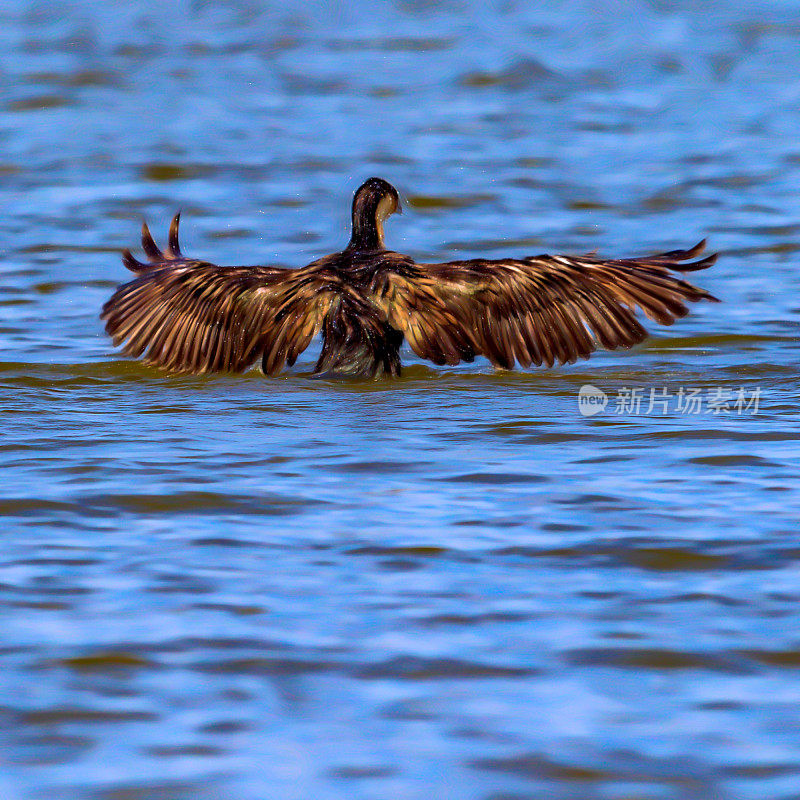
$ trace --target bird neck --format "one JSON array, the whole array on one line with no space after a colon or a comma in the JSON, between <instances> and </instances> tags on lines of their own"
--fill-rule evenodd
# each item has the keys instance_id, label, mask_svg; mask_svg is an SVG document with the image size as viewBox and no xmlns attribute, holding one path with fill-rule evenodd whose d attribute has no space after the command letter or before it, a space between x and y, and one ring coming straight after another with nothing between
<instances>
[{"instance_id":1,"label":"bird neck","mask_svg":"<svg viewBox=\"0 0 800 800\"><path fill-rule=\"evenodd\" d=\"M350 241L347 249L354 250L384 250L383 226L374 213L354 213L352 221L352 232Z\"/></svg>"},{"instance_id":2,"label":"bird neck","mask_svg":"<svg viewBox=\"0 0 800 800\"><path fill-rule=\"evenodd\" d=\"M352 232L348 250L380 250L384 248L383 229L383 222L386 216L383 198L372 190L362 188L355 196L353 200L351 216L352 224Z\"/></svg>"}]
</instances>

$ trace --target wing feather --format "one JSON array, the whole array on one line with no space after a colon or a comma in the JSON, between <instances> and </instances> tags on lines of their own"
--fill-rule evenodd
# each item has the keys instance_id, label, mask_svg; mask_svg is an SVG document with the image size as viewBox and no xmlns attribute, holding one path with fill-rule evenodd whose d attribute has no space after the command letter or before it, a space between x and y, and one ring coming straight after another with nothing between
<instances>
[{"instance_id":1,"label":"wing feather","mask_svg":"<svg viewBox=\"0 0 800 800\"><path fill-rule=\"evenodd\" d=\"M321 267L313 265L297 270L261 266L247 267L220 267L204 261L186 258L181 253L178 237L179 215L175 215L170 227L168 248L163 252L158 248L145 223L142 228L142 245L149 262L139 262L126 250L122 262L138 276L119 288L104 306L101 316L116 346L123 345L123 351L134 358L144 355L147 362L178 372L241 372L260 359L267 374L276 374L286 362L293 364L319 330L335 289L336 277Z\"/></svg>"},{"instance_id":2,"label":"wing feather","mask_svg":"<svg viewBox=\"0 0 800 800\"><path fill-rule=\"evenodd\" d=\"M497 367L511 369L516 362L524 366L573 362L588 357L598 346L608 349L633 347L648 335L634 312L639 308L647 318L667 326L688 313L687 303L717 298L673 274L704 269L714 263L716 255L690 262L704 250L705 239L693 247L639 258L604 260L590 254L581 257L544 255L519 259L458 261L438 264L392 263L375 275L371 288L373 302L385 313L390 324L403 332L416 355L440 363L452 364L483 354Z\"/></svg>"}]
</instances>

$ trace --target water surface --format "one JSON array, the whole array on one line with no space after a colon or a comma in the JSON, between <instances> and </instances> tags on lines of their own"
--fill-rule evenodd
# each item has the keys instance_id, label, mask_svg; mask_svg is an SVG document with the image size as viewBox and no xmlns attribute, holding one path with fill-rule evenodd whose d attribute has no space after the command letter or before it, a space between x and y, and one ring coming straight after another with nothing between
<instances>
[{"instance_id":1,"label":"water surface","mask_svg":"<svg viewBox=\"0 0 800 800\"><path fill-rule=\"evenodd\" d=\"M11 800L278 800L334 799L561 800L786 800L800 796L800 579L797 380L800 147L797 8L794 3L613 3L600 11L588 3L437 4L410 0L393 4L355 2L315 11L301 4L4 3L0 9L0 183L4 204L0 274L0 448L2 455L0 570L0 795ZM118 250L133 245L143 216L162 242L172 213L182 208L184 251L224 263L303 264L344 244L351 191L372 173L399 185L409 208L386 228L390 244L423 260L595 249L613 255L672 249L708 236L722 259L696 280L721 298L636 348L560 369L495 374L486 362L439 370L407 354L402 380L340 383L309 379L314 351L283 377L170 377L114 354L97 318L102 302L125 276ZM683 388L759 395L759 410L682 413L675 399ZM577 393L587 383L608 393L608 408L594 417L580 416ZM638 415L618 406L631 386L646 398ZM667 410L647 409L650 390L672 396Z\"/></svg>"}]
</instances>

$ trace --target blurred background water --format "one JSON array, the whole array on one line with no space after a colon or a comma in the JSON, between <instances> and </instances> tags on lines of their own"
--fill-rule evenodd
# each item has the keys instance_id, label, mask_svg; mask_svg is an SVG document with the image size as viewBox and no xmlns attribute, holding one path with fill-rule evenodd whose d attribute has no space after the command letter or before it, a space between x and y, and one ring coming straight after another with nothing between
<instances>
[{"instance_id":1,"label":"blurred background water","mask_svg":"<svg viewBox=\"0 0 800 800\"><path fill-rule=\"evenodd\" d=\"M0 2L0 182L3 203L0 278L0 796L6 800L260 800L269 799L640 800L797 798L800 794L800 579L797 394L800 221L800 18L796 2L557 2L546 4L400 0L393 3L113 2ZM310 381L313 353L281 377L171 378L114 354L97 318L101 303L126 275L118 251L135 243L143 216L162 242L172 213L182 208L184 251L218 262L302 265L345 244L351 192L372 173L396 183L410 208L387 226L389 245L424 260L562 251L626 255L689 245L706 235L723 258L696 280L721 298L637 348L559 369L496 374L485 363L438 370L404 354L408 368L399 382ZM578 414L578 389L588 382L614 396L625 387L761 392L759 413L616 413L613 402L594 418Z\"/></svg>"}]
</instances>

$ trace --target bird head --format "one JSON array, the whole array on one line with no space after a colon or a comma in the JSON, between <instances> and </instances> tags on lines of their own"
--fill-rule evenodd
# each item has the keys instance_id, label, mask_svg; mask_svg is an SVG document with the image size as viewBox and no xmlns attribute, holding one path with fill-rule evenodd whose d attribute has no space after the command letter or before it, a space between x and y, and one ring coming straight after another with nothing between
<instances>
[{"instance_id":1,"label":"bird head","mask_svg":"<svg viewBox=\"0 0 800 800\"><path fill-rule=\"evenodd\" d=\"M349 249L365 250L384 249L383 223L393 212L402 213L398 192L391 184L380 178L373 177L364 182L355 193L352 208L352 233Z\"/></svg>"}]
</instances>

